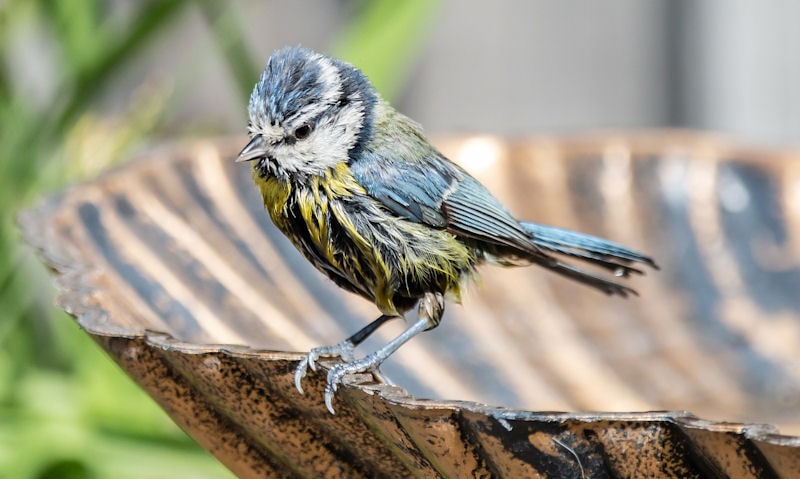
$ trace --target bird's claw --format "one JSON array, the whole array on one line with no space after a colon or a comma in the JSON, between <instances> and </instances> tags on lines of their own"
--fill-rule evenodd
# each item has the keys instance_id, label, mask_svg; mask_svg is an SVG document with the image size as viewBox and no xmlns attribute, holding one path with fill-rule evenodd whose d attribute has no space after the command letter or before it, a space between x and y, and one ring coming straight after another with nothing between
<instances>
[{"instance_id":1,"label":"bird's claw","mask_svg":"<svg viewBox=\"0 0 800 479\"><path fill-rule=\"evenodd\" d=\"M306 376L309 363L309 356L305 356L299 363L295 371L294 380L296 388L300 393L301 395L305 393L302 387L302 379Z\"/></svg>"},{"instance_id":2,"label":"bird's claw","mask_svg":"<svg viewBox=\"0 0 800 479\"><path fill-rule=\"evenodd\" d=\"M359 360L336 364L329 369L327 376L327 384L325 388L325 403L327 408L331 414L336 414L332 404L335 393L346 375L370 372L375 373L382 360L378 355L371 354Z\"/></svg>"},{"instance_id":3,"label":"bird's claw","mask_svg":"<svg viewBox=\"0 0 800 479\"><path fill-rule=\"evenodd\" d=\"M354 362L354 346L351 341L346 340L334 345L322 346L311 349L307 355L300 361L296 369L294 379L297 390L303 395L302 380L307 374L309 367L312 371L316 371L316 361L322 357L340 357L346 363Z\"/></svg>"},{"instance_id":4,"label":"bird's claw","mask_svg":"<svg viewBox=\"0 0 800 479\"><path fill-rule=\"evenodd\" d=\"M333 398L335 393L338 388L336 384L327 383L325 390L324 399L326 407L331 414L336 414L332 404Z\"/></svg>"}]
</instances>

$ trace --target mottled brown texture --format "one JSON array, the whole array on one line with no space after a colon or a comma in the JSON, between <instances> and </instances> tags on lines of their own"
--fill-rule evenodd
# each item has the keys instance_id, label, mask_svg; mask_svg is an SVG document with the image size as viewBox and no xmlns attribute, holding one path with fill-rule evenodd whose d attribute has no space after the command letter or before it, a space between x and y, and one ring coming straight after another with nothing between
<instances>
[{"instance_id":1,"label":"mottled brown texture","mask_svg":"<svg viewBox=\"0 0 800 479\"><path fill-rule=\"evenodd\" d=\"M451 304L441 326L404 346L382 369L398 386L367 374L347 378L335 398L335 417L323 405L324 369L304 379L305 396L295 390L293 376L301 352L314 345L339 341L375 317L375 308L337 289L310 267L270 224L249 179L249 171L231 163L243 139L173 145L45 201L21 218L24 233L54 272L60 305L194 438L240 477L566 477L611 478L672 477L791 478L800 476L800 438L752 422L771 422L792 434L800 434L800 324L797 291L800 272L800 153L741 148L715 136L680 132L531 139L511 142L479 137L440 141L443 151L482 180L521 218L601 235L653 255L664 269L632 280L642 297L627 301L611 299L534 268L509 270L482 268L480 286L470 287L462 308ZM616 412L612 411L692 410L715 420L703 420L684 412ZM526 411L611 411L579 413Z\"/></svg>"}]
</instances>

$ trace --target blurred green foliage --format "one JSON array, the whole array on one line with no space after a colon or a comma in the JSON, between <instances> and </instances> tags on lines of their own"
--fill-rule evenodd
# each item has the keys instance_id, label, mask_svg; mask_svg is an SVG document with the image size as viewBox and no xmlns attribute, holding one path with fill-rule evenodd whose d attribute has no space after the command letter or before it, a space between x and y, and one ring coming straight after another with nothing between
<instances>
[{"instance_id":1,"label":"blurred green foliage","mask_svg":"<svg viewBox=\"0 0 800 479\"><path fill-rule=\"evenodd\" d=\"M0 275L0 478L212 478L233 477L223 466L193 443L66 315L52 307L53 295L48 276L27 247L21 246L15 220L17 213L45 192L88 178L126 156L138 145L163 133L168 87L147 85L134 94L124 115L108 119L93 108L104 87L164 31L175 27L187 8L199 10L229 70L244 103L265 59L254 59L241 33L240 12L226 3L203 0L155 0L126 3L124 18L107 16L111 2L101 0L67 1L6 0L0 3ZM396 93L428 27L437 2L380 0L372 2L353 2L351 22L334 41L333 52L363 67L387 98ZM18 38L46 40L53 71L38 72L55 86L51 98L39 98L36 86L24 83L10 69L9 56L39 54L36 45L20 49Z\"/></svg>"}]
</instances>

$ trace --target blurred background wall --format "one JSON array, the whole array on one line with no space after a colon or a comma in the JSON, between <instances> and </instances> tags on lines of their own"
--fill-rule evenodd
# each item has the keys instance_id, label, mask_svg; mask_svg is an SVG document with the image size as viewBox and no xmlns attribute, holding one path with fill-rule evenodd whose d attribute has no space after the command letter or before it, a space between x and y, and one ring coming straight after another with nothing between
<instances>
[{"instance_id":1,"label":"blurred background wall","mask_svg":"<svg viewBox=\"0 0 800 479\"><path fill-rule=\"evenodd\" d=\"M796 145L800 138L800 31L793 20L800 17L800 5L790 0L755 2L746 0L666 1L642 2L636 0L588 1L463 0L434 2L425 10L427 17L410 43L412 50L387 63L396 65L398 77L386 91L403 111L422 123L429 132L486 132L505 134L570 131L600 128L683 127L720 130L757 142ZM209 26L209 13L196 8L187 10L103 92L103 106L121 110L139 86L149 81L170 82L175 98L167 112L176 130L200 124L212 131L239 133L245 123L244 106ZM254 62L261 68L273 49L286 44L301 44L327 52L351 56L348 60L359 64L359 54L342 46L350 39L347 29L367 1L294 2L287 0L257 2L239 0L219 11L234 16ZM41 38L27 39L18 60L28 66L19 70L39 88L49 89L41 74L52 74L53 60ZM117 17L125 17L126 2L118 2L110 9Z\"/></svg>"},{"instance_id":2,"label":"blurred background wall","mask_svg":"<svg viewBox=\"0 0 800 479\"><path fill-rule=\"evenodd\" d=\"M685 127L718 130L760 143L797 145L800 138L800 31L793 20L800 17L800 4L787 0L756 2L745 0L668 1L502 0L496 1L450 0L410 9L413 14L425 13L407 50L394 59L366 60L365 69L378 68L372 63L394 65L396 78L379 86L402 110L423 124L430 133L484 132L512 135L606 128ZM261 2L238 0L225 7L187 8L99 93L99 110L120 115L144 84L153 83L171 87L166 114L169 133L197 129L215 133L242 133L246 121L243 101L213 30L215 23L233 22L242 36L254 69L249 73L253 82L272 50L285 44L300 44L345 57L354 64L373 54L366 45L351 50L353 20L369 1L296 2L279 0ZM8 69L44 104L52 99L58 76L57 57L42 26L34 24L17 34ZM110 20L124 25L131 6L125 2L111 2L106 7Z\"/></svg>"},{"instance_id":3,"label":"blurred background wall","mask_svg":"<svg viewBox=\"0 0 800 479\"><path fill-rule=\"evenodd\" d=\"M761 2L742 0L608 0L392 1L341 0L300 2L289 0L215 2L206 0L48 2L43 0L0 0L0 477L150 477L230 477L199 450L52 305L52 289L38 262L19 244L15 214L47 192L81 181L155 143L176 138L245 133L247 95L272 50L285 44L301 44L342 57L364 68L384 95L433 134L490 133L505 135L543 134L605 129L681 127L721 131L751 143L800 148L800 3L784 0Z\"/></svg>"}]
</instances>

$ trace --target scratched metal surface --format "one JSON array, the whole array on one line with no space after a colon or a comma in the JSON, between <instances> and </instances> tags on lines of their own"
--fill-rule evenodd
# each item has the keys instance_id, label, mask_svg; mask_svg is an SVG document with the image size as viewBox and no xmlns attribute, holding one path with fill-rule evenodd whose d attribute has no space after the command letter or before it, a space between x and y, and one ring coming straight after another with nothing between
<instances>
[{"instance_id":1,"label":"scratched metal surface","mask_svg":"<svg viewBox=\"0 0 800 479\"><path fill-rule=\"evenodd\" d=\"M632 281L642 296L626 301L607 297L536 268L504 269L484 267L460 305L450 305L441 326L409 343L381 369L397 386L380 385L370 376L354 376L335 399L336 417L323 409L321 375L311 375L305 397L293 390L292 375L300 350L341 340L377 315L373 306L338 289L313 269L273 227L261 206L246 166L232 164L243 138L167 146L87 184L46 200L21 217L24 234L53 270L60 293L59 302L186 431L240 476L453 477L796 477L800 466L800 418L800 153L747 148L715 136L686 132L655 132L504 141L490 136L440 140L440 149L485 182L518 217L604 236L654 255L663 269ZM362 349L367 351L403 328L395 323Z\"/></svg>"}]
</instances>

